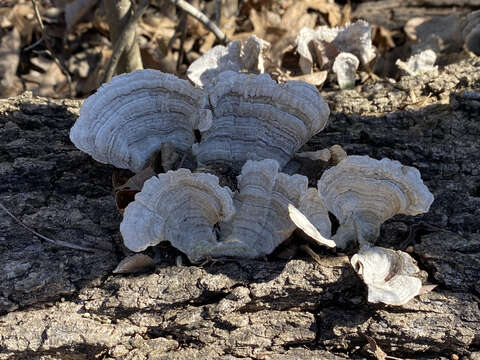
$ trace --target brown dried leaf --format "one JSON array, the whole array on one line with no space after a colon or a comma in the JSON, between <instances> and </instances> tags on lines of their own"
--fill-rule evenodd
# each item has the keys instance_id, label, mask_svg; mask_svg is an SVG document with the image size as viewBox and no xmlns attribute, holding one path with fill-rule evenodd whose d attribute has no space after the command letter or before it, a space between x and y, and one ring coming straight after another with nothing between
<instances>
[{"instance_id":1,"label":"brown dried leaf","mask_svg":"<svg viewBox=\"0 0 480 360\"><path fill-rule=\"evenodd\" d=\"M313 47L313 51L317 65L319 70L329 70L333 65L333 63L336 57L340 52L334 45L326 41L320 40L313 40L311 46Z\"/></svg>"},{"instance_id":2,"label":"brown dried leaf","mask_svg":"<svg viewBox=\"0 0 480 360\"><path fill-rule=\"evenodd\" d=\"M33 8L30 3L25 4L16 4L13 8L9 9L8 20L18 31L27 44L31 42L32 38L32 34L34 30L38 27L37 23L34 18L34 12Z\"/></svg>"},{"instance_id":3,"label":"brown dried leaf","mask_svg":"<svg viewBox=\"0 0 480 360\"><path fill-rule=\"evenodd\" d=\"M14 96L22 92L23 88L20 79L15 75L20 61L20 51L21 41L19 32L14 28L2 36L1 36L0 41L0 97L7 97ZM1 35L1 29L0 34Z\"/></svg>"},{"instance_id":4,"label":"brown dried leaf","mask_svg":"<svg viewBox=\"0 0 480 360\"><path fill-rule=\"evenodd\" d=\"M59 98L67 97L69 95L67 79L58 66L53 60L42 57L32 58L30 62L43 71L31 70L28 74L21 76L25 81L26 89L32 91L33 95L46 97Z\"/></svg>"},{"instance_id":5,"label":"brown dried leaf","mask_svg":"<svg viewBox=\"0 0 480 360\"><path fill-rule=\"evenodd\" d=\"M314 72L310 74L308 74L297 76L287 76L288 80L293 80L302 81L306 82L315 86L322 86L326 80L327 79L328 71L317 71L319 72Z\"/></svg>"},{"instance_id":6,"label":"brown dried leaf","mask_svg":"<svg viewBox=\"0 0 480 360\"><path fill-rule=\"evenodd\" d=\"M64 15L67 28L67 32L71 31L71 30L90 10L97 4L98 0L73 0L65 5L65 11Z\"/></svg>"},{"instance_id":7,"label":"brown dried leaf","mask_svg":"<svg viewBox=\"0 0 480 360\"><path fill-rule=\"evenodd\" d=\"M385 53L391 49L395 47L395 43L393 39L392 33L387 29L381 26L377 25L372 25L372 41L381 54Z\"/></svg>"},{"instance_id":8,"label":"brown dried leaf","mask_svg":"<svg viewBox=\"0 0 480 360\"><path fill-rule=\"evenodd\" d=\"M373 353L373 354L377 360L386 360L387 358L387 354L378 346L374 338L364 334L364 336L367 340L369 344L365 345L364 349L369 351Z\"/></svg>"},{"instance_id":9,"label":"brown dried leaf","mask_svg":"<svg viewBox=\"0 0 480 360\"><path fill-rule=\"evenodd\" d=\"M307 7L318 11L323 14L327 15L329 25L332 27L342 26L345 22L343 18L342 12L340 6L334 3L327 0L306 0Z\"/></svg>"},{"instance_id":10,"label":"brown dried leaf","mask_svg":"<svg viewBox=\"0 0 480 360\"><path fill-rule=\"evenodd\" d=\"M135 200L135 195L141 191L137 190L126 189L122 189L115 192L115 199L116 205L118 210L122 213L128 205L129 204Z\"/></svg>"},{"instance_id":11,"label":"brown dried leaf","mask_svg":"<svg viewBox=\"0 0 480 360\"><path fill-rule=\"evenodd\" d=\"M419 295L426 294L433 291L438 285L436 284L429 284L427 285L423 285L420 290L419 293Z\"/></svg>"},{"instance_id":12,"label":"brown dried leaf","mask_svg":"<svg viewBox=\"0 0 480 360\"><path fill-rule=\"evenodd\" d=\"M144 254L135 254L127 257L122 260L113 271L114 274L129 274L136 273L145 272L151 269L155 266L154 260L150 257Z\"/></svg>"}]
</instances>

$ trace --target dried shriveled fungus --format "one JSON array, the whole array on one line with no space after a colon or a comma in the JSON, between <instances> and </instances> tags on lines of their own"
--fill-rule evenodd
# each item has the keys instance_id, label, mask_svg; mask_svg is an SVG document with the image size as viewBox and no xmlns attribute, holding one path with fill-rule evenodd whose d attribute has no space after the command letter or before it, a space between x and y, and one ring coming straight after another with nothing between
<instances>
[{"instance_id":1,"label":"dried shriveled fungus","mask_svg":"<svg viewBox=\"0 0 480 360\"><path fill-rule=\"evenodd\" d=\"M315 30L307 28L302 28L296 39L297 52L300 56L299 65L304 74L308 74L312 72L314 62L316 61L321 69L327 61L323 57L336 55L332 49L327 49L325 43L329 43L340 52L346 52L354 54L359 60L362 65L366 65L375 58L375 48L372 43L371 27L366 21L360 20L341 28L331 28L327 26L320 26ZM314 49L319 46L320 44L320 49ZM333 59L328 60L333 61Z\"/></svg>"},{"instance_id":2,"label":"dried shriveled fungus","mask_svg":"<svg viewBox=\"0 0 480 360\"><path fill-rule=\"evenodd\" d=\"M343 52L336 57L332 68L337 77L337 81L341 89L347 89L355 87L355 76L359 65L359 61L357 57L351 53Z\"/></svg>"},{"instance_id":3,"label":"dried shriveled fungus","mask_svg":"<svg viewBox=\"0 0 480 360\"><path fill-rule=\"evenodd\" d=\"M217 45L192 63L187 70L187 75L189 79L197 85L208 89L215 85L218 75L223 72L228 71L255 73L264 73L264 52L271 47L269 43L253 35L246 40L244 45L240 40L233 41L226 47L222 45Z\"/></svg>"},{"instance_id":4,"label":"dried shriveled fungus","mask_svg":"<svg viewBox=\"0 0 480 360\"><path fill-rule=\"evenodd\" d=\"M348 156L337 165L325 171L318 183L319 194L323 197L327 207L339 220L340 226L333 238L339 248L345 248L350 242L357 241L362 245L375 242L379 234L381 224L396 214L416 215L427 212L433 200L433 196L423 182L417 169L403 165L399 162L385 158L379 161L366 156Z\"/></svg>"},{"instance_id":5,"label":"dried shriveled fungus","mask_svg":"<svg viewBox=\"0 0 480 360\"><path fill-rule=\"evenodd\" d=\"M351 263L356 272L361 276L368 288L368 301L374 303L383 303L393 305L401 305L405 304L415 296L419 294L422 284L419 278L412 276L420 271L415 262L408 253L397 251L380 247L369 247L356 254L351 258Z\"/></svg>"}]
</instances>

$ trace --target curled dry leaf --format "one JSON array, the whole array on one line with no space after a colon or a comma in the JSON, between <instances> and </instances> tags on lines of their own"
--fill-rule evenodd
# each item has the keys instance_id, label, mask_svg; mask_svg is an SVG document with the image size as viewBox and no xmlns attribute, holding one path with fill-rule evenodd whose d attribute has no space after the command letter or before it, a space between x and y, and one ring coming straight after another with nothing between
<instances>
[{"instance_id":1,"label":"curled dry leaf","mask_svg":"<svg viewBox=\"0 0 480 360\"><path fill-rule=\"evenodd\" d=\"M20 53L21 41L19 32L14 28L2 35L2 31L0 28L0 98L5 98L19 94L23 89L20 79L15 75L20 61Z\"/></svg>"},{"instance_id":2,"label":"curled dry leaf","mask_svg":"<svg viewBox=\"0 0 480 360\"><path fill-rule=\"evenodd\" d=\"M113 271L114 274L128 274L145 272L153 268L155 264L152 258L146 255L142 254L134 254L123 259L117 266Z\"/></svg>"},{"instance_id":3,"label":"curled dry leaf","mask_svg":"<svg viewBox=\"0 0 480 360\"><path fill-rule=\"evenodd\" d=\"M393 305L401 305L405 304L415 296L419 294L422 284L419 278L412 276L420 271L412 257L405 252L388 249L380 247L368 247L355 254L351 259L351 263L356 272L361 276L368 288L368 301L374 303L383 303Z\"/></svg>"},{"instance_id":4,"label":"curled dry leaf","mask_svg":"<svg viewBox=\"0 0 480 360\"><path fill-rule=\"evenodd\" d=\"M421 179L419 171L412 167L404 166L399 162L385 158L379 161L366 156L348 156L337 165L325 171L318 183L318 190L328 209L338 218L340 225L333 239L339 248L345 248L349 243L358 241L362 245L375 242L379 234L381 224L396 214L416 215L427 212L434 198Z\"/></svg>"}]
</instances>

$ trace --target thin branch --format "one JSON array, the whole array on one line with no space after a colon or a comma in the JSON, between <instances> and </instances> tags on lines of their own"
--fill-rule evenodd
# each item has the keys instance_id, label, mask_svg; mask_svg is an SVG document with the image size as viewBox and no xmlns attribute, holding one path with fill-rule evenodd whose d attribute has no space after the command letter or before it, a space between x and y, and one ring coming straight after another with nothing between
<instances>
[{"instance_id":1,"label":"thin branch","mask_svg":"<svg viewBox=\"0 0 480 360\"><path fill-rule=\"evenodd\" d=\"M0 208L2 209L10 216L20 225L33 234L42 239L48 242L59 246L82 251L93 253L100 251L100 249L96 249L84 247L59 240L54 240L47 237L41 234L30 228L26 225L12 213L0 202Z\"/></svg>"},{"instance_id":2,"label":"thin branch","mask_svg":"<svg viewBox=\"0 0 480 360\"><path fill-rule=\"evenodd\" d=\"M217 26L220 27L221 25L221 13L222 1L220 0L216 0L215 5L215 21Z\"/></svg>"},{"instance_id":3,"label":"thin branch","mask_svg":"<svg viewBox=\"0 0 480 360\"><path fill-rule=\"evenodd\" d=\"M48 50L49 54L53 59L62 72L66 77L68 84L70 97L73 98L74 96L71 78L66 68L58 58L54 54L53 48L47 36L46 31L38 7L37 0L31 0L34 10L36 19L41 29L42 34L42 38Z\"/></svg>"},{"instance_id":4,"label":"thin branch","mask_svg":"<svg viewBox=\"0 0 480 360\"><path fill-rule=\"evenodd\" d=\"M177 62L176 69L178 72L183 61L185 51L184 46L187 33L187 13L183 12L182 11L182 16L179 24L181 29L180 47Z\"/></svg>"},{"instance_id":5,"label":"thin branch","mask_svg":"<svg viewBox=\"0 0 480 360\"><path fill-rule=\"evenodd\" d=\"M227 43L228 39L226 35L222 32L218 26L210 20L207 16L184 0L168 0L173 4L177 6L181 9L200 22L210 31L212 32L221 43Z\"/></svg>"},{"instance_id":6,"label":"thin branch","mask_svg":"<svg viewBox=\"0 0 480 360\"><path fill-rule=\"evenodd\" d=\"M141 0L141 2L138 6L134 13L130 15L128 19L122 32L116 42L104 77L104 82L108 82L112 79L122 54L126 50L129 43L129 39L136 31L137 22L142 16L147 8L149 4L149 0Z\"/></svg>"}]
</instances>

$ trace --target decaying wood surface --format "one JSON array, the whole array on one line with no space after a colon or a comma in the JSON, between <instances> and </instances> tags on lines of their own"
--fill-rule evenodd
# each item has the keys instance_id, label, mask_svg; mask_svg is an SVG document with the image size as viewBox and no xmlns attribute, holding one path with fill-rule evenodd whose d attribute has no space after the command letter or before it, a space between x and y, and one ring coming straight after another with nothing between
<instances>
[{"instance_id":1,"label":"decaying wood surface","mask_svg":"<svg viewBox=\"0 0 480 360\"><path fill-rule=\"evenodd\" d=\"M115 207L111 182L112 167L101 165L74 148L68 138L68 131L78 115L80 101L53 101L26 95L0 101L0 201L30 227L49 237L104 250L94 254L57 247L36 238L3 212L0 219L0 359L267 359L328 359L373 358L363 348L371 338L390 356L423 359L447 359L454 354L465 359L480 359L480 168L480 100L478 94L470 92L480 86L480 57L460 60L435 74L404 78L397 83L379 82L347 91L322 91L332 110L329 126L309 143L305 150L319 149L339 143L351 154L367 154L375 158L388 157L418 168L436 200L427 215L413 218L397 217L383 226L380 245L396 248L409 245L413 255L436 288L401 307L366 304L366 289L348 263L348 258L322 254L324 264L318 264L304 254L298 253L290 260L216 262L202 267L175 265L176 252L172 249L159 249L162 261L153 272L141 275L112 275L111 271L124 256L118 230L121 218Z\"/></svg>"}]
</instances>

